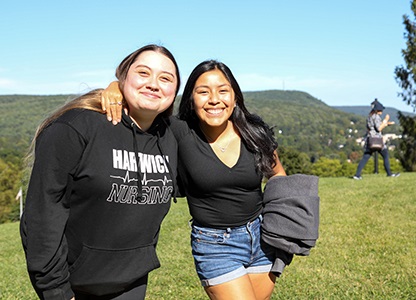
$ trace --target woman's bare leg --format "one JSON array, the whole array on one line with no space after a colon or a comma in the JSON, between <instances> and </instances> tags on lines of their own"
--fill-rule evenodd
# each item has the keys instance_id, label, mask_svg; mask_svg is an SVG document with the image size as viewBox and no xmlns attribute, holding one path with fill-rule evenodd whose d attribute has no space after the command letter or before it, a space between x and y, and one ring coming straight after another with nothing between
<instances>
[{"instance_id":1,"label":"woman's bare leg","mask_svg":"<svg viewBox=\"0 0 416 300\"><path fill-rule=\"evenodd\" d=\"M218 285L206 287L205 290L211 300L256 300L256 296L253 289L250 278L247 274L243 276L228 282L223 283Z\"/></svg>"},{"instance_id":2,"label":"woman's bare leg","mask_svg":"<svg viewBox=\"0 0 416 300\"><path fill-rule=\"evenodd\" d=\"M251 281L251 284L257 300L266 300L270 299L271 296L274 289L276 278L276 276L271 273L261 273L259 274L249 274L249 277Z\"/></svg>"}]
</instances>

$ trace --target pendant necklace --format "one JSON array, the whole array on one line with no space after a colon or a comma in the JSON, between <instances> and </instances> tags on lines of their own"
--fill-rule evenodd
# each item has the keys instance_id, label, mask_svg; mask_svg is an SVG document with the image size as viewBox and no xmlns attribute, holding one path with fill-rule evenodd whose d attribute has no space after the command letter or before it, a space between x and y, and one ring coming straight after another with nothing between
<instances>
[{"instance_id":1,"label":"pendant necklace","mask_svg":"<svg viewBox=\"0 0 416 300\"><path fill-rule=\"evenodd\" d=\"M229 137L227 145L223 147L219 145L218 146L215 142L215 144L219 149L221 152L225 152L230 144L231 140Z\"/></svg>"},{"instance_id":2,"label":"pendant necklace","mask_svg":"<svg viewBox=\"0 0 416 300\"><path fill-rule=\"evenodd\" d=\"M231 140L230 136L228 136L228 141L226 145L225 146L221 146L214 141L212 141L212 140L204 131L200 126L200 128L201 130L204 135L207 139L209 143L213 143L223 154L225 152L230 144Z\"/></svg>"}]
</instances>

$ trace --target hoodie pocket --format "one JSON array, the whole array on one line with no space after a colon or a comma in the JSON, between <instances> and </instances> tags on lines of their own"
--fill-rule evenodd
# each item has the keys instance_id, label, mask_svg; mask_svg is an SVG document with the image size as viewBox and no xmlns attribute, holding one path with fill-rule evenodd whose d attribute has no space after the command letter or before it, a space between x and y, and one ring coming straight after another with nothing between
<instances>
[{"instance_id":1,"label":"hoodie pocket","mask_svg":"<svg viewBox=\"0 0 416 300\"><path fill-rule=\"evenodd\" d=\"M125 290L136 281L147 274L152 270L161 266L156 255L154 244L138 248L119 250L114 250L96 249L88 246L84 246L79 257L69 269L70 275L70 280L72 288L77 291L100 296L101 295L111 294L121 292Z\"/></svg>"}]
</instances>

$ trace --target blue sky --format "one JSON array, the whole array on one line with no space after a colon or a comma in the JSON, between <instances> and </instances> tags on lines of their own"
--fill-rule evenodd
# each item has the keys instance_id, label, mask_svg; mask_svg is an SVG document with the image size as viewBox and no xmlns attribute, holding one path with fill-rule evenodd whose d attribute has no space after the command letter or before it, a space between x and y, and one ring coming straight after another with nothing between
<instances>
[{"instance_id":1,"label":"blue sky","mask_svg":"<svg viewBox=\"0 0 416 300\"><path fill-rule=\"evenodd\" d=\"M400 89L394 78L394 67L404 64L401 51L405 46L403 19L404 14L411 15L410 0L358 0L340 1L328 0L304 1L262 0L253 1L235 0L209 0L109 1L105 0L39 1L5 1L0 6L1 45L0 50L0 94L64 94L85 92L92 88L104 87L115 78L114 71L123 58L138 48L149 43L162 44L172 51L179 64L183 84L194 67L205 59L219 59L231 68L243 91L274 89L297 90L306 92L330 105L369 105L376 98L385 105L405 111L413 111L397 95Z\"/></svg>"}]
</instances>

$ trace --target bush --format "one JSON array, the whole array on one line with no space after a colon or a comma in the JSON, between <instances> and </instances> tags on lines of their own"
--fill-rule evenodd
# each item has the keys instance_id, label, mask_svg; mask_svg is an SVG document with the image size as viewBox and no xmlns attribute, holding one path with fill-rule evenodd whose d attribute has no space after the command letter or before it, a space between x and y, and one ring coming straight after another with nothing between
<instances>
[{"instance_id":1,"label":"bush","mask_svg":"<svg viewBox=\"0 0 416 300\"><path fill-rule=\"evenodd\" d=\"M336 159L330 159L325 157L321 157L312 166L312 174L317 176L324 177L336 177L341 176L342 172L342 165L340 161Z\"/></svg>"},{"instance_id":2,"label":"bush","mask_svg":"<svg viewBox=\"0 0 416 300\"><path fill-rule=\"evenodd\" d=\"M311 169L312 163L311 165L310 159L306 153L300 152L294 148L288 147L279 146L277 151L281 162L285 170L288 175L295 174L311 174Z\"/></svg>"}]
</instances>

